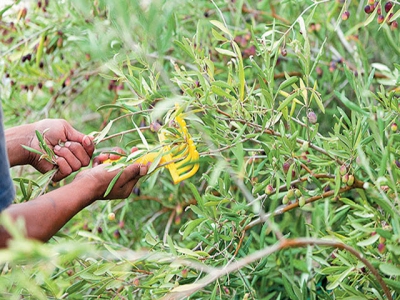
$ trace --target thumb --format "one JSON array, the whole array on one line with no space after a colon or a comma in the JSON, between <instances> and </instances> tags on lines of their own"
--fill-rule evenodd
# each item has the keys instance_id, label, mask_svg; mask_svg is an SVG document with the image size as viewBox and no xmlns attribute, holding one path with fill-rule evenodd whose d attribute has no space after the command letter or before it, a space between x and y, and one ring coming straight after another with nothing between
<instances>
[{"instance_id":1,"label":"thumb","mask_svg":"<svg viewBox=\"0 0 400 300\"><path fill-rule=\"evenodd\" d=\"M67 139L67 140L75 142L82 143L82 141L85 136L84 134L78 131L72 127L72 125L67 122L64 125L65 134Z\"/></svg>"},{"instance_id":2,"label":"thumb","mask_svg":"<svg viewBox=\"0 0 400 300\"><path fill-rule=\"evenodd\" d=\"M69 124L65 126L66 136L67 140L80 143L84 148L88 155L91 157L94 151L94 144L92 138L76 130Z\"/></svg>"},{"instance_id":3,"label":"thumb","mask_svg":"<svg viewBox=\"0 0 400 300\"><path fill-rule=\"evenodd\" d=\"M147 174L148 169L147 165L136 164L132 164L127 167L126 168L123 173L125 181L129 181L134 179L138 179L143 176Z\"/></svg>"}]
</instances>

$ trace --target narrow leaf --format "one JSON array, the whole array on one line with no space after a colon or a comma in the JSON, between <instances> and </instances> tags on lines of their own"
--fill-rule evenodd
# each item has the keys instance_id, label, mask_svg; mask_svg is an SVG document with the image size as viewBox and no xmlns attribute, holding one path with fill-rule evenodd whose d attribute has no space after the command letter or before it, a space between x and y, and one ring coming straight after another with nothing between
<instances>
[{"instance_id":1,"label":"narrow leaf","mask_svg":"<svg viewBox=\"0 0 400 300\"><path fill-rule=\"evenodd\" d=\"M233 57L237 57L236 53L235 53L232 51L225 49L219 48L215 48L215 50L221 54Z\"/></svg>"},{"instance_id":2,"label":"narrow leaf","mask_svg":"<svg viewBox=\"0 0 400 300\"><path fill-rule=\"evenodd\" d=\"M199 226L202 222L206 220L206 218L197 218L199 219L192 220L185 224L185 228L186 227L182 235L182 238L183 240L187 238L194 229Z\"/></svg>"},{"instance_id":3,"label":"narrow leaf","mask_svg":"<svg viewBox=\"0 0 400 300\"><path fill-rule=\"evenodd\" d=\"M124 170L122 169L121 169L112 180L108 186L108 187L104 195L104 197L107 197L109 193L110 193L116 182L119 178Z\"/></svg>"},{"instance_id":4,"label":"narrow leaf","mask_svg":"<svg viewBox=\"0 0 400 300\"><path fill-rule=\"evenodd\" d=\"M150 174L156 169L157 169L158 166L164 154L163 151L160 151L156 158L154 160L151 164L148 170L148 174Z\"/></svg>"},{"instance_id":5,"label":"narrow leaf","mask_svg":"<svg viewBox=\"0 0 400 300\"><path fill-rule=\"evenodd\" d=\"M363 247L371 245L377 241L380 237L377 233L376 235L371 236L368 238L364 240L357 243L358 246Z\"/></svg>"},{"instance_id":6,"label":"narrow leaf","mask_svg":"<svg viewBox=\"0 0 400 300\"><path fill-rule=\"evenodd\" d=\"M289 78L282 82L279 87L278 90L279 91L284 89L289 86L290 86L298 81L298 77L289 77Z\"/></svg>"},{"instance_id":7,"label":"narrow leaf","mask_svg":"<svg viewBox=\"0 0 400 300\"><path fill-rule=\"evenodd\" d=\"M363 115L364 116L368 116L369 114L363 110L356 104L348 99L344 94L340 93L337 91L335 91L336 96L341 100L343 104L351 110L359 113Z\"/></svg>"},{"instance_id":8,"label":"narrow leaf","mask_svg":"<svg viewBox=\"0 0 400 300\"><path fill-rule=\"evenodd\" d=\"M145 146L148 149L146 150L150 150L149 146L146 139L139 128L137 126L135 123L133 123L140 137L142 142Z\"/></svg>"},{"instance_id":9,"label":"narrow leaf","mask_svg":"<svg viewBox=\"0 0 400 300\"><path fill-rule=\"evenodd\" d=\"M308 107L308 96L307 89L305 85L303 80L300 77L300 88L302 97L306 106Z\"/></svg>"},{"instance_id":10,"label":"narrow leaf","mask_svg":"<svg viewBox=\"0 0 400 300\"><path fill-rule=\"evenodd\" d=\"M40 38L40 39L37 50L36 59L36 66L39 67L43 52L44 44L46 36L46 35L47 34L43 33Z\"/></svg>"},{"instance_id":11,"label":"narrow leaf","mask_svg":"<svg viewBox=\"0 0 400 300\"><path fill-rule=\"evenodd\" d=\"M277 110L280 111L282 111L285 107L289 105L289 103L297 97L299 93L298 92L298 91L294 93L289 95L279 106Z\"/></svg>"},{"instance_id":12,"label":"narrow leaf","mask_svg":"<svg viewBox=\"0 0 400 300\"><path fill-rule=\"evenodd\" d=\"M212 24L228 35L231 39L232 37L232 35L230 31L226 28L224 24L219 21L215 20L210 20L211 25Z\"/></svg>"},{"instance_id":13,"label":"narrow leaf","mask_svg":"<svg viewBox=\"0 0 400 300\"><path fill-rule=\"evenodd\" d=\"M169 234L168 236L167 234L167 241L172 254L175 256L177 256L178 255L172 239Z\"/></svg>"},{"instance_id":14,"label":"narrow leaf","mask_svg":"<svg viewBox=\"0 0 400 300\"><path fill-rule=\"evenodd\" d=\"M114 121L110 121L104 129L95 137L94 141L93 141L95 145L99 144L108 133L110 130L112 126L113 122Z\"/></svg>"},{"instance_id":15,"label":"narrow leaf","mask_svg":"<svg viewBox=\"0 0 400 300\"><path fill-rule=\"evenodd\" d=\"M226 42L229 40L226 38L214 29L212 27L212 33L215 38L219 41Z\"/></svg>"},{"instance_id":16,"label":"narrow leaf","mask_svg":"<svg viewBox=\"0 0 400 300\"><path fill-rule=\"evenodd\" d=\"M385 263L383 263L379 265L379 269L385 274L391 276L400 276L400 268L397 267L391 264Z\"/></svg>"},{"instance_id":17,"label":"narrow leaf","mask_svg":"<svg viewBox=\"0 0 400 300\"><path fill-rule=\"evenodd\" d=\"M204 205L203 200L198 191L197 192L197 188L192 184L194 183L189 183L188 185L192 192L196 200L198 205L203 209L204 209Z\"/></svg>"},{"instance_id":18,"label":"narrow leaf","mask_svg":"<svg viewBox=\"0 0 400 300\"><path fill-rule=\"evenodd\" d=\"M28 146L22 145L21 145L23 148L29 151L39 155L41 156L43 153L35 149Z\"/></svg>"}]
</instances>

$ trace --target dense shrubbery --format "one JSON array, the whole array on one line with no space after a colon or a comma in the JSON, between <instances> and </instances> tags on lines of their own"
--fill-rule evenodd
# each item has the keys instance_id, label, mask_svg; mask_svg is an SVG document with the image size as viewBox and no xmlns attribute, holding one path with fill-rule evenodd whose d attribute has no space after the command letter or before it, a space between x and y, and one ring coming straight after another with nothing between
<instances>
[{"instance_id":1,"label":"dense shrubbery","mask_svg":"<svg viewBox=\"0 0 400 300\"><path fill-rule=\"evenodd\" d=\"M192 299L374 299L398 298L400 293L399 152L399 57L397 20L400 15L400 3L377 2L377 7L364 1L213 1L74 1L67 3L56 1L22 1L3 10L1 24L1 97L7 127L46 117L64 117L82 132L105 135L96 149L101 152L116 144L125 148L158 144L157 136L151 129L156 121L164 126L164 114L178 102L184 108L188 125L200 153L200 170L195 176L175 186L166 170L154 172L139 184L128 200L97 203L79 214L50 242L44 245L24 240L18 233L9 249L0 252L3 267L0 286L3 297L19 299L23 295L37 299L61 298L176 299L191 294ZM27 201L45 189L58 188L28 169L13 170L19 201Z\"/></svg>"}]
</instances>

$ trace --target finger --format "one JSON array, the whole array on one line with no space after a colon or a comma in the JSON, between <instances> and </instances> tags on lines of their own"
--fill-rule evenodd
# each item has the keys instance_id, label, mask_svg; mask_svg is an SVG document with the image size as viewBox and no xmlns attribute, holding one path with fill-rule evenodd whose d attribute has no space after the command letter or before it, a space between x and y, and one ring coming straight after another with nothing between
<instances>
[{"instance_id":1,"label":"finger","mask_svg":"<svg viewBox=\"0 0 400 300\"><path fill-rule=\"evenodd\" d=\"M90 157L92 157L95 147L93 142L93 138L90 137L85 135L82 139L81 145L82 144L86 152L89 156Z\"/></svg>"},{"instance_id":2,"label":"finger","mask_svg":"<svg viewBox=\"0 0 400 300\"><path fill-rule=\"evenodd\" d=\"M78 131L71 126L67 121L63 120L64 124L65 134L68 141L71 141L81 143L89 156L91 157L94 151L94 146L92 138Z\"/></svg>"},{"instance_id":3,"label":"finger","mask_svg":"<svg viewBox=\"0 0 400 300\"><path fill-rule=\"evenodd\" d=\"M119 179L120 183L120 187L124 185L131 180L135 179L136 177L140 177L140 165L136 164L132 164L132 165L127 166L123 172L122 173Z\"/></svg>"},{"instance_id":4,"label":"finger","mask_svg":"<svg viewBox=\"0 0 400 300\"><path fill-rule=\"evenodd\" d=\"M131 179L136 178L140 179L139 178L147 174L148 170L148 165L136 164L134 164L129 166L125 169L129 172L131 172Z\"/></svg>"},{"instance_id":5,"label":"finger","mask_svg":"<svg viewBox=\"0 0 400 300\"><path fill-rule=\"evenodd\" d=\"M72 169L67 161L62 157L58 157L56 160L58 166L58 170L52 180L56 182L68 176L72 173Z\"/></svg>"},{"instance_id":6,"label":"finger","mask_svg":"<svg viewBox=\"0 0 400 300\"><path fill-rule=\"evenodd\" d=\"M125 168L124 172L121 175L117 182L117 186L123 187L124 186L128 183L133 180L137 180L136 181L146 174L147 174L147 166L138 164L132 164Z\"/></svg>"},{"instance_id":7,"label":"finger","mask_svg":"<svg viewBox=\"0 0 400 300\"><path fill-rule=\"evenodd\" d=\"M132 168L132 173L128 174L127 178L119 178L122 179L117 181L116 187L118 187L118 191L115 192L119 195L115 196L118 198L125 198L129 197L135 185L136 185L140 178L140 167L134 167L136 168ZM126 172L127 170L123 171Z\"/></svg>"},{"instance_id":8,"label":"finger","mask_svg":"<svg viewBox=\"0 0 400 300\"><path fill-rule=\"evenodd\" d=\"M149 165L149 164L145 165L140 165L140 168L139 175L142 176L146 175L148 171Z\"/></svg>"},{"instance_id":9,"label":"finger","mask_svg":"<svg viewBox=\"0 0 400 300\"><path fill-rule=\"evenodd\" d=\"M64 123L63 124L65 131L65 135L67 139L67 140L81 143L86 135L80 132L73 128L71 124L64 120L60 120Z\"/></svg>"},{"instance_id":10,"label":"finger","mask_svg":"<svg viewBox=\"0 0 400 300\"><path fill-rule=\"evenodd\" d=\"M107 199L120 199L129 197L133 188L136 184L143 174L147 173L147 166L138 164L132 164L125 168L125 169L120 176L114 186L112 190L106 198ZM117 170L110 172L106 170L102 170L102 172L107 172L107 178L110 178L110 182L118 172ZM105 166L100 166L103 167Z\"/></svg>"},{"instance_id":11,"label":"finger","mask_svg":"<svg viewBox=\"0 0 400 300\"><path fill-rule=\"evenodd\" d=\"M122 197L120 198L128 198L131 194L134 187L137 183L139 179L134 179L132 180L131 180L122 187L123 188Z\"/></svg>"},{"instance_id":12,"label":"finger","mask_svg":"<svg viewBox=\"0 0 400 300\"><path fill-rule=\"evenodd\" d=\"M108 159L109 159L109 153L105 153L101 152L99 156L97 157L100 163L102 163Z\"/></svg>"},{"instance_id":13,"label":"finger","mask_svg":"<svg viewBox=\"0 0 400 300\"><path fill-rule=\"evenodd\" d=\"M69 149L74 156L80 161L82 166L87 166L90 162L90 158L91 158L87 153L86 151L80 143L73 142L67 141L64 146Z\"/></svg>"},{"instance_id":14,"label":"finger","mask_svg":"<svg viewBox=\"0 0 400 300\"><path fill-rule=\"evenodd\" d=\"M41 161L34 167L38 170L43 174L53 169L54 168L54 164L47 161L43 159L44 160L39 160Z\"/></svg>"},{"instance_id":15,"label":"finger","mask_svg":"<svg viewBox=\"0 0 400 300\"><path fill-rule=\"evenodd\" d=\"M110 153L109 159L113 161L118 160L121 158L121 155L117 155L117 154Z\"/></svg>"},{"instance_id":16,"label":"finger","mask_svg":"<svg viewBox=\"0 0 400 300\"><path fill-rule=\"evenodd\" d=\"M75 156L68 147L62 147L58 145L57 144L54 148L54 151L57 156L64 158L69 165L72 170L75 171L79 170L82 166L82 164L79 159L75 157Z\"/></svg>"},{"instance_id":17,"label":"finger","mask_svg":"<svg viewBox=\"0 0 400 300\"><path fill-rule=\"evenodd\" d=\"M93 160L92 167L95 167L101 164L102 164L103 161L100 160L99 157L95 157Z\"/></svg>"},{"instance_id":18,"label":"finger","mask_svg":"<svg viewBox=\"0 0 400 300\"><path fill-rule=\"evenodd\" d=\"M116 154L112 153L110 153L110 157L109 155L110 160L117 160L121 158L121 155ZM122 153L120 154L125 154L125 151L122 149L118 147L114 147L112 150L113 152Z\"/></svg>"}]
</instances>

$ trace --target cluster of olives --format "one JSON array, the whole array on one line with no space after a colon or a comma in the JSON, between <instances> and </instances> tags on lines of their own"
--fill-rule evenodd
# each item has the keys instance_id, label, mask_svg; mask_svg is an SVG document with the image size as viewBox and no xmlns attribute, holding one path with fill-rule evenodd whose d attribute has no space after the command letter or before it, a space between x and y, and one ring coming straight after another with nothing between
<instances>
[{"instance_id":1,"label":"cluster of olives","mask_svg":"<svg viewBox=\"0 0 400 300\"><path fill-rule=\"evenodd\" d=\"M366 5L364 9L365 13L370 14L374 12L376 9L377 15L377 21L380 25L381 24L386 20L392 30L397 29L398 27L398 22L395 20L391 20L394 14L394 8L395 4L391 1L386 2L384 6L384 10L387 15L385 17L382 11L382 9L381 4L377 1L372 0L368 0L368 4Z\"/></svg>"},{"instance_id":2,"label":"cluster of olives","mask_svg":"<svg viewBox=\"0 0 400 300\"><path fill-rule=\"evenodd\" d=\"M366 14L372 14L376 9L377 21L380 25L381 24L385 21L389 24L391 29L394 30L398 28L398 23L396 20L392 20L392 19L394 15L394 9L395 3L391 1L387 1L382 10L382 7L379 1L372 0L368 0L368 4L364 7L364 10ZM350 12L346 10L342 14L341 18L345 21L345 20L349 19L350 15ZM386 14L386 18L383 13L383 9L384 10Z\"/></svg>"},{"instance_id":3,"label":"cluster of olives","mask_svg":"<svg viewBox=\"0 0 400 300\"><path fill-rule=\"evenodd\" d=\"M283 197L282 202L283 204L287 204L292 200L297 199L299 206L299 207L303 207L306 203L306 200L302 193L299 189L289 189L285 196Z\"/></svg>"},{"instance_id":4,"label":"cluster of olives","mask_svg":"<svg viewBox=\"0 0 400 300\"><path fill-rule=\"evenodd\" d=\"M340 168L339 172L342 177L342 179L341 177L343 183L349 185L347 186L352 186L354 183L355 179L354 175L348 173L348 171L346 165L342 165Z\"/></svg>"}]
</instances>

